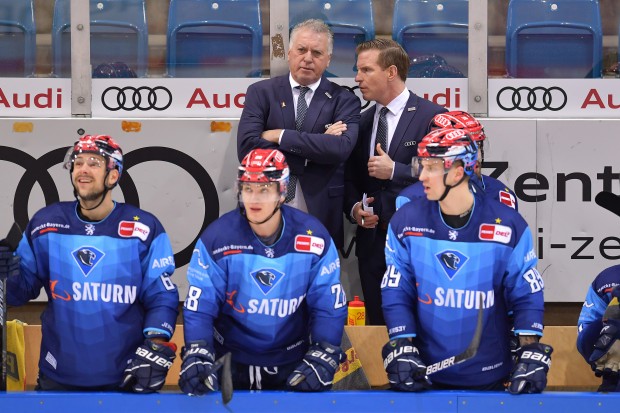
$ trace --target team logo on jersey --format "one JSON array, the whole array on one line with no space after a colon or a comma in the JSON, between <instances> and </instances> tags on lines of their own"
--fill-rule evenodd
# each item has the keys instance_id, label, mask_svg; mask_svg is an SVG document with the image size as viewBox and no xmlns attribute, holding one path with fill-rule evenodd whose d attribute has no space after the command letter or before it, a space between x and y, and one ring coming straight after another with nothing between
<instances>
[{"instance_id":1,"label":"team logo on jersey","mask_svg":"<svg viewBox=\"0 0 620 413\"><path fill-rule=\"evenodd\" d=\"M196 247L193 251L193 253L197 253L197 263L199 266L205 270L209 269L209 265L202 261L201 253L199 249L197 248Z\"/></svg>"},{"instance_id":2,"label":"team logo on jersey","mask_svg":"<svg viewBox=\"0 0 620 413\"><path fill-rule=\"evenodd\" d=\"M128 221L120 221L118 229L118 234L122 237L127 238L132 237L136 237L145 242L150 232L150 228L146 225L142 223L138 222Z\"/></svg>"},{"instance_id":3,"label":"team logo on jersey","mask_svg":"<svg viewBox=\"0 0 620 413\"><path fill-rule=\"evenodd\" d=\"M458 235L458 231L454 230L450 230L448 233L448 236L450 240L455 241L457 239Z\"/></svg>"},{"instance_id":4,"label":"team logo on jersey","mask_svg":"<svg viewBox=\"0 0 620 413\"><path fill-rule=\"evenodd\" d=\"M80 269L86 278L92 270L101 260L106 254L96 248L91 246L83 246L73 251L72 256Z\"/></svg>"},{"instance_id":5,"label":"team logo on jersey","mask_svg":"<svg viewBox=\"0 0 620 413\"><path fill-rule=\"evenodd\" d=\"M264 294L267 295L276 284L283 278L284 274L281 272L274 269L261 269L250 273L254 281Z\"/></svg>"},{"instance_id":6,"label":"team logo on jersey","mask_svg":"<svg viewBox=\"0 0 620 413\"><path fill-rule=\"evenodd\" d=\"M499 198L500 202L514 209L516 208L516 204L515 197L509 192L505 190L503 190L499 192Z\"/></svg>"},{"instance_id":7,"label":"team logo on jersey","mask_svg":"<svg viewBox=\"0 0 620 413\"><path fill-rule=\"evenodd\" d=\"M468 259L469 258L457 251L453 250L446 250L435 255L441 266L446 274L451 281L459 270L464 266Z\"/></svg>"},{"instance_id":8,"label":"team logo on jersey","mask_svg":"<svg viewBox=\"0 0 620 413\"><path fill-rule=\"evenodd\" d=\"M85 231L87 235L92 236L90 235L94 235L95 230L95 226L92 224L87 224L85 227Z\"/></svg>"},{"instance_id":9,"label":"team logo on jersey","mask_svg":"<svg viewBox=\"0 0 620 413\"><path fill-rule=\"evenodd\" d=\"M322 238L314 236L304 235L297 235L295 238L295 242L294 247L296 251L313 253L320 256L323 252L325 246L325 242Z\"/></svg>"},{"instance_id":10,"label":"team logo on jersey","mask_svg":"<svg viewBox=\"0 0 620 413\"><path fill-rule=\"evenodd\" d=\"M275 256L275 252L273 248L268 247L266 248L265 249L265 255L269 258L274 258Z\"/></svg>"},{"instance_id":11,"label":"team logo on jersey","mask_svg":"<svg viewBox=\"0 0 620 413\"><path fill-rule=\"evenodd\" d=\"M506 244L510 242L512 234L512 229L508 226L493 224L481 224L479 232L479 239L485 241L495 241Z\"/></svg>"}]
</instances>

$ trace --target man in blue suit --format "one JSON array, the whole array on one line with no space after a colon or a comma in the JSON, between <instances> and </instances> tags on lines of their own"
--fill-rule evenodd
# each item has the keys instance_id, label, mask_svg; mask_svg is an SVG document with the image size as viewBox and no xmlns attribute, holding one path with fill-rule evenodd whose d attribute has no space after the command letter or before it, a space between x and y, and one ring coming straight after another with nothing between
<instances>
[{"instance_id":1,"label":"man in blue suit","mask_svg":"<svg viewBox=\"0 0 620 413\"><path fill-rule=\"evenodd\" d=\"M291 173L291 177L286 199L287 204L305 211L318 218L328 230L337 247L341 248L344 242L342 205L344 200L344 163L351 153L357 141L360 112L360 101L355 94L326 79L324 73L329 64L333 47L333 33L322 20L310 19L296 25L291 34L288 56L290 74L261 81L250 86L247 90L245 104L239 124L237 146L238 156L240 160L251 150L257 148L276 148L285 154Z\"/></svg>"},{"instance_id":2,"label":"man in blue suit","mask_svg":"<svg viewBox=\"0 0 620 413\"><path fill-rule=\"evenodd\" d=\"M396 41L377 38L360 44L356 49L358 74L355 79L365 100L377 102L374 106L363 113L360 122L360 136L346 167L346 190L344 211L351 222L358 225L356 233L356 252L362 289L366 306L367 324L380 325L385 324L381 307L381 295L380 286L386 268L384 251L388 223L395 211L395 199L401 190L416 181L412 176L410 166L412 157L417 155L417 144L426 135L432 118L446 109L416 95L407 89L405 84L409 66L409 56ZM363 194L367 194L367 209L362 206Z\"/></svg>"}]
</instances>

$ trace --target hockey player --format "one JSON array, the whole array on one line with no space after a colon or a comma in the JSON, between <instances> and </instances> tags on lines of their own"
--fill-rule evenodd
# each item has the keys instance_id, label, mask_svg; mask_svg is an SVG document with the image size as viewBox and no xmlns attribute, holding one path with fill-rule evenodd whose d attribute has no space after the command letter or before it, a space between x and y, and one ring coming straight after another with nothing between
<instances>
[{"instance_id":1,"label":"hockey player","mask_svg":"<svg viewBox=\"0 0 620 413\"><path fill-rule=\"evenodd\" d=\"M512 393L538 393L545 388L552 347L538 342L543 330L543 281L535 267L537 260L532 243L531 232L522 217L513 209L471 191L468 181L474 172L477 159L477 147L465 130L441 129L429 133L418 146L418 156L412 160L413 170L424 186L426 199L417 198L406 204L396 213L390 222L386 244L386 271L382 284L383 308L390 340L383 348L384 363L392 390L417 391L428 388L440 389L501 390L509 380L508 390ZM483 329L476 355L460 364L450 363L451 358L463 352L472 340L476 329L478 310L483 307ZM513 308L515 331L521 343L516 366L512 368L508 339L510 326L506 308Z\"/></svg>"},{"instance_id":2,"label":"hockey player","mask_svg":"<svg viewBox=\"0 0 620 413\"><path fill-rule=\"evenodd\" d=\"M578 327L577 348L584 358L592 367L597 377L602 377L602 383L597 391L606 392L620 392L619 380L620 356L620 311L619 305L620 293L620 265L614 265L602 271L594 280L588 290L578 321Z\"/></svg>"},{"instance_id":3,"label":"hockey player","mask_svg":"<svg viewBox=\"0 0 620 413\"><path fill-rule=\"evenodd\" d=\"M185 343L179 385L184 393L199 395L219 388L218 377L212 366L215 358L231 351L233 387L237 389L253 390L268 389L291 389L297 391L322 391L330 388L335 371L344 357L340 344L346 317L346 298L340 282L340 267L338 255L327 230L316 218L284 204L289 174L289 170L283 154L276 149L254 149L245 156L239 168L238 183L238 208L222 216L208 227L197 242L187 273L189 288L183 311Z\"/></svg>"},{"instance_id":4,"label":"hockey player","mask_svg":"<svg viewBox=\"0 0 620 413\"><path fill-rule=\"evenodd\" d=\"M492 177L482 174L482 165L484 161L484 144L486 137L483 126L478 120L468 113L463 111L451 111L436 115L432 120L430 126L431 131L439 129L460 129L466 131L476 143L479 149L477 164L475 168L475 173L471 176L470 181L485 192L490 197L518 210L518 205L516 196L513 191L500 181ZM421 182L419 181L402 190L396 199L396 208L398 209L403 205L412 199L418 197L425 198L424 188Z\"/></svg>"},{"instance_id":5,"label":"hockey player","mask_svg":"<svg viewBox=\"0 0 620 413\"><path fill-rule=\"evenodd\" d=\"M76 201L58 203L45 207L35 214L28 224L15 254L21 258L20 270L7 279L7 301L9 305L22 305L38 296L43 287L49 300L41 316L42 334L37 390L63 391L125 390L141 393L150 393L160 389L175 356L176 347L168 341L174 332L179 298L177 288L170 279L175 267L170 241L161 224L153 215L130 205L112 201L111 191L119 181L123 168L122 150L111 137L103 135L93 136L87 135L80 138L68 151L65 166L69 171ZM0 269L9 268L6 254L0 254Z\"/></svg>"}]
</instances>

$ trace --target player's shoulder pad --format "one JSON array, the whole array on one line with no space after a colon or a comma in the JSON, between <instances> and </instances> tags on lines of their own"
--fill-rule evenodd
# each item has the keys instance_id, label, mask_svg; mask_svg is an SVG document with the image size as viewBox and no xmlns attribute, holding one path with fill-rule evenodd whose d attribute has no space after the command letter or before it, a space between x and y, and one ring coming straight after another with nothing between
<instances>
[{"instance_id":1,"label":"player's shoulder pad","mask_svg":"<svg viewBox=\"0 0 620 413\"><path fill-rule=\"evenodd\" d=\"M610 266L602 271L597 275L592 283L592 289L601 297L610 292L618 285L620 285L620 264L618 265Z\"/></svg>"},{"instance_id":2,"label":"player's shoulder pad","mask_svg":"<svg viewBox=\"0 0 620 413\"><path fill-rule=\"evenodd\" d=\"M28 238L35 238L41 235L52 232L55 233L69 233L71 228L71 224L76 221L76 201L70 202L57 202L42 208L34 214L28 223L24 231Z\"/></svg>"}]
</instances>

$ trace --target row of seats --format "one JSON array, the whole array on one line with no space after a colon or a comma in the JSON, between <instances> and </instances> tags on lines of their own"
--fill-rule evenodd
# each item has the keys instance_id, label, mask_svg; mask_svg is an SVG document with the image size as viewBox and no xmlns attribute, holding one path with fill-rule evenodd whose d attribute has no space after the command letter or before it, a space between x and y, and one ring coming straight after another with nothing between
<instances>
[{"instance_id":1,"label":"row of seats","mask_svg":"<svg viewBox=\"0 0 620 413\"><path fill-rule=\"evenodd\" d=\"M602 34L599 0L509 0L506 39L506 63L508 76L522 78L577 78L602 76ZM262 62L262 27L259 0L170 0L167 37L167 72L170 77L260 77ZM395 0L392 37L405 48L415 64L411 77L438 77L438 73L444 73L446 77L467 76L468 34L468 0ZM123 61L140 77L146 76L148 64L148 33L144 0L90 0L91 28L91 62L94 67L102 63ZM375 37L372 0L289 0L290 26L311 17L324 19L334 30L334 50L329 70L330 76L355 77L355 45ZM0 72L4 76L30 76L34 74L36 44L33 0L0 0ZM70 0L55 0L52 34L53 76L70 77ZM448 66L452 70L436 71L440 65Z\"/></svg>"}]
</instances>

